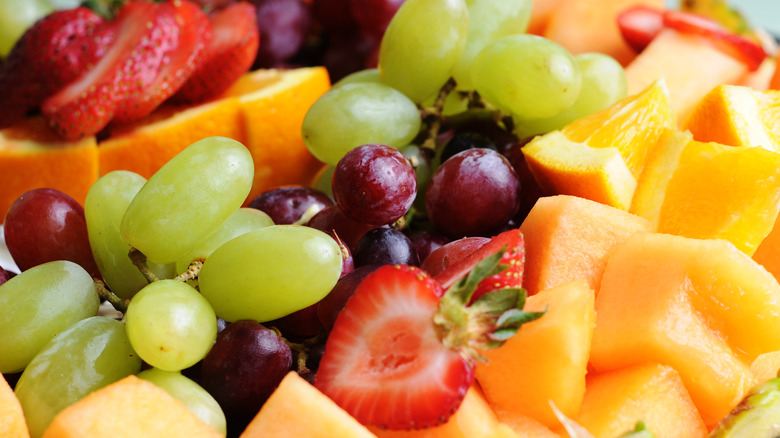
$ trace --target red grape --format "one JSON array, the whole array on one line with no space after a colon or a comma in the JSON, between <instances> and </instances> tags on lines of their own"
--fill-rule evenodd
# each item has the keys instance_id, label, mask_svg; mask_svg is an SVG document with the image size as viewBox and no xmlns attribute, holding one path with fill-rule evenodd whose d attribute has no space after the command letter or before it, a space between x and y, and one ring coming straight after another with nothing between
<instances>
[{"instance_id":1,"label":"red grape","mask_svg":"<svg viewBox=\"0 0 780 438\"><path fill-rule=\"evenodd\" d=\"M443 163L434 173L426 191L426 211L429 219L437 230L453 239L468 236L491 236L514 216L519 207L520 183L518 176L507 159L497 152L490 149L476 148L458 153Z\"/></svg>"},{"instance_id":2,"label":"red grape","mask_svg":"<svg viewBox=\"0 0 780 438\"><path fill-rule=\"evenodd\" d=\"M368 231L376 226L359 222L348 218L344 213L336 204L325 208L310 219L307 225L320 230L340 239L346 244L349 249L354 249L361 237Z\"/></svg>"},{"instance_id":3,"label":"red grape","mask_svg":"<svg viewBox=\"0 0 780 438\"><path fill-rule=\"evenodd\" d=\"M335 168L332 183L333 193L336 203L346 215L354 220L369 224L380 225L390 224L404 215L412 205L417 192L417 181L412 163L404 154L394 147L380 144L366 144L350 150L340 159Z\"/></svg>"},{"instance_id":4,"label":"red grape","mask_svg":"<svg viewBox=\"0 0 780 438\"><path fill-rule=\"evenodd\" d=\"M303 47L311 25L311 18L309 8L303 0L251 0L257 11L257 18L260 42L254 68L267 68L284 66L284 63L293 57Z\"/></svg>"},{"instance_id":5,"label":"red grape","mask_svg":"<svg viewBox=\"0 0 780 438\"><path fill-rule=\"evenodd\" d=\"M268 190L260 194L250 202L249 207L257 209L262 211L269 215L276 225L297 223L309 209L314 209L314 215L325 207L333 205L333 201L324 193L316 189L302 186L295 186L291 185Z\"/></svg>"},{"instance_id":6,"label":"red grape","mask_svg":"<svg viewBox=\"0 0 780 438\"><path fill-rule=\"evenodd\" d=\"M20 196L11 206L5 216L4 234L7 247L14 261L22 271L46 262L58 260L67 260L79 264L94 277L99 277L100 275L90 247L83 207L69 195L54 189L42 188L29 191Z\"/></svg>"},{"instance_id":7,"label":"red grape","mask_svg":"<svg viewBox=\"0 0 780 438\"><path fill-rule=\"evenodd\" d=\"M381 39L388 25L393 17L405 0L349 0L349 9L356 22L357 22L362 34L372 36Z\"/></svg>"},{"instance_id":8,"label":"red grape","mask_svg":"<svg viewBox=\"0 0 780 438\"><path fill-rule=\"evenodd\" d=\"M431 252L429 256L422 260L421 268L432 276L435 276L452 265L475 251L491 240L487 237L474 237L465 237L451 242Z\"/></svg>"}]
</instances>

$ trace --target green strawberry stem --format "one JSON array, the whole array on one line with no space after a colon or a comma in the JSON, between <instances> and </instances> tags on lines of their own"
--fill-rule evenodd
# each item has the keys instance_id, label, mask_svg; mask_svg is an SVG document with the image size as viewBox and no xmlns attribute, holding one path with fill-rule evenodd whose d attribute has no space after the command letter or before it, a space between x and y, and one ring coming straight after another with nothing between
<instances>
[{"instance_id":1,"label":"green strawberry stem","mask_svg":"<svg viewBox=\"0 0 780 438\"><path fill-rule=\"evenodd\" d=\"M486 258L476 265L471 272L448 289L440 300L438 310L433 318L435 329L439 338L444 345L459 352L470 360L486 360L479 351L498 347L516 333L524 323L532 321L542 316L546 312L528 312L523 310L527 291L517 288L496 289L485 294L473 303L468 305L478 284L484 279L506 270L507 266L499 263L507 247L500 251Z\"/></svg>"}]
</instances>

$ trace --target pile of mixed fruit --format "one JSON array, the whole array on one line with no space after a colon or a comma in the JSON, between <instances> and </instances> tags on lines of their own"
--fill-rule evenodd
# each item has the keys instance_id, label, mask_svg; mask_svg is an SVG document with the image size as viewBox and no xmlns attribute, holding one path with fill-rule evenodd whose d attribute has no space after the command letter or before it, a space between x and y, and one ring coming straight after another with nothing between
<instances>
[{"instance_id":1,"label":"pile of mixed fruit","mask_svg":"<svg viewBox=\"0 0 780 438\"><path fill-rule=\"evenodd\" d=\"M32 14L4 50L0 73L0 211L7 258L0 270L0 432L5 437L564 437L768 437L780 434L780 224L780 69L775 69L776 42L720 0L696 1L668 10L661 0L416 0L90 1ZM82 187L40 185L14 193L34 178L25 162L76 174L64 150L95 161ZM122 151L111 165L98 150Z\"/></svg>"}]
</instances>

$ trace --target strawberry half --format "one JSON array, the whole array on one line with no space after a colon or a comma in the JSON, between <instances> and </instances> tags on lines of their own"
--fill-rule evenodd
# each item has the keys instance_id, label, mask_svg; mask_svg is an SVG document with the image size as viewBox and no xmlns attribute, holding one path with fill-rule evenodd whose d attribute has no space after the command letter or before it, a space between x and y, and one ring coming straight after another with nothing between
<instances>
[{"instance_id":1,"label":"strawberry half","mask_svg":"<svg viewBox=\"0 0 780 438\"><path fill-rule=\"evenodd\" d=\"M256 8L252 4L245 2L237 2L217 12L209 17L213 36L207 46L205 52L194 73L173 98L178 103L198 103L214 98L220 94L250 69L257 54L259 43L259 32L257 26Z\"/></svg>"},{"instance_id":2,"label":"strawberry half","mask_svg":"<svg viewBox=\"0 0 780 438\"><path fill-rule=\"evenodd\" d=\"M506 289L489 294L469 306L476 285L485 278L493 275L501 269L497 264L503 254L497 253L478 264L470 274L443 293L439 284L419 268L399 265L382 266L367 276L357 287L336 320L328 339L315 379L315 386L363 424L398 430L432 427L445 422L458 408L466 392L474 382L474 369L479 350L499 346L525 322L538 318L542 314L522 311L526 295L520 289Z\"/></svg>"},{"instance_id":3,"label":"strawberry half","mask_svg":"<svg viewBox=\"0 0 780 438\"><path fill-rule=\"evenodd\" d=\"M663 18L663 11L643 5L639 5L628 9L619 14L617 18L617 23L623 38L629 46L637 52L643 51L664 27Z\"/></svg>"},{"instance_id":4,"label":"strawberry half","mask_svg":"<svg viewBox=\"0 0 780 438\"><path fill-rule=\"evenodd\" d=\"M0 93L3 97L3 104L0 108L0 128L8 126L22 119L28 111L40 105L43 100L77 78L80 74L90 69L111 40L103 38L88 44L89 50L83 50L82 39L90 37L104 21L99 15L84 7L55 11L39 20L25 32L15 45L0 69Z\"/></svg>"},{"instance_id":5,"label":"strawberry half","mask_svg":"<svg viewBox=\"0 0 780 438\"><path fill-rule=\"evenodd\" d=\"M479 262L504 248L506 249L500 262L508 269L483 280L475 290L473 300L477 299L489 291L507 288L522 288L525 259L525 250L523 237L520 229L512 229L495 236L487 243L469 255L458 261L454 261L449 267L434 277L437 282L444 288L448 288L456 282L467 275Z\"/></svg>"}]
</instances>

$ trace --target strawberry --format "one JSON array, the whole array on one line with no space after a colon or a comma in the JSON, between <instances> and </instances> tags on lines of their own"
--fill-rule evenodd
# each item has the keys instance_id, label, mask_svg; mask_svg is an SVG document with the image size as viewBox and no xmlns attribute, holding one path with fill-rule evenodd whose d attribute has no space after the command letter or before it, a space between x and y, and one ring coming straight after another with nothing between
<instances>
[{"instance_id":1,"label":"strawberry","mask_svg":"<svg viewBox=\"0 0 780 438\"><path fill-rule=\"evenodd\" d=\"M525 250L523 236L519 229L513 229L504 232L494 237L484 245L469 255L458 261L454 261L449 267L434 277L444 288L448 288L458 280L466 276L480 261L506 247L506 249L500 263L506 266L506 270L485 279L477 286L474 294L473 301L490 291L507 288L520 288L522 284L525 259Z\"/></svg>"},{"instance_id":2,"label":"strawberry","mask_svg":"<svg viewBox=\"0 0 780 438\"><path fill-rule=\"evenodd\" d=\"M160 20L159 29L170 31L173 37L168 47L157 47L160 61L156 63L149 63L151 68L148 74L151 80L137 93L124 100L118 107L114 119L118 121L130 121L146 116L177 91L191 76L207 43L211 38L211 26L207 16L194 2L184 0L160 3Z\"/></svg>"},{"instance_id":3,"label":"strawberry","mask_svg":"<svg viewBox=\"0 0 780 438\"><path fill-rule=\"evenodd\" d=\"M81 73L90 69L103 49L111 40L102 38L86 46L91 50L84 50L83 39L89 38L104 21L101 17L83 6L54 12L41 19L26 31L15 45L0 69L0 93L3 97L3 104L0 108L0 127L6 127L23 118L28 111L40 105L43 100L78 77Z\"/></svg>"},{"instance_id":4,"label":"strawberry","mask_svg":"<svg viewBox=\"0 0 780 438\"><path fill-rule=\"evenodd\" d=\"M500 345L525 322L538 318L542 314L521 311L525 300L524 291L517 289L506 289L489 294L468 307L477 284L500 270L498 263L503 254L499 252L478 264L470 274L443 293L439 284L419 268L401 265L388 265L377 268L360 283L338 316L330 333L315 379L315 386L363 424L398 430L431 427L445 422L458 408L466 392L474 382L474 368L482 350Z\"/></svg>"},{"instance_id":5,"label":"strawberry","mask_svg":"<svg viewBox=\"0 0 780 438\"><path fill-rule=\"evenodd\" d=\"M216 12L209 18L212 28L213 36L207 46L201 61L190 78L173 98L177 103L199 103L216 97L250 69L256 56L259 43L259 35L257 24L256 8L252 4L245 2L238 2Z\"/></svg>"},{"instance_id":6,"label":"strawberry","mask_svg":"<svg viewBox=\"0 0 780 438\"><path fill-rule=\"evenodd\" d=\"M664 28L663 17L663 13L661 10L641 5L626 10L619 14L617 18L618 26L623 37L627 44L637 52L641 52L655 37Z\"/></svg>"}]
</instances>

